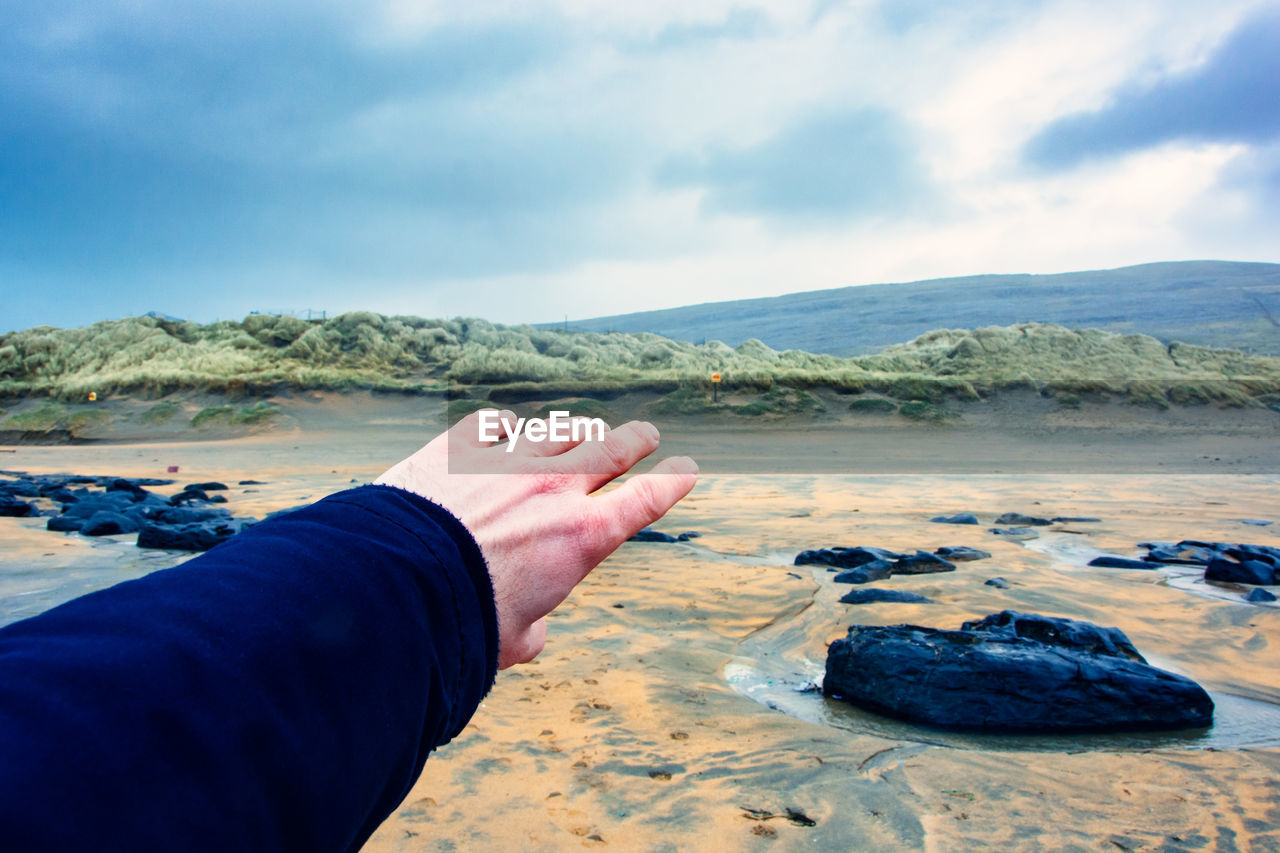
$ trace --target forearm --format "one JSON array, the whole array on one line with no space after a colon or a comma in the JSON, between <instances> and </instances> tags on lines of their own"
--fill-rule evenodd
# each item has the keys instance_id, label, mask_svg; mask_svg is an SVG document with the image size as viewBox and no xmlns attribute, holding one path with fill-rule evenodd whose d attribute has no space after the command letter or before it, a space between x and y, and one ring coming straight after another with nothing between
<instances>
[{"instance_id":1,"label":"forearm","mask_svg":"<svg viewBox=\"0 0 1280 853\"><path fill-rule=\"evenodd\" d=\"M499 648L492 593L482 558L471 537L452 517L420 498L388 488L368 487L339 495L251 530L182 566L96 593L0 631L0 787L8 793L0 832L20 849L250 849L343 850L360 844L406 795L431 750L460 732L492 682Z\"/></svg>"}]
</instances>

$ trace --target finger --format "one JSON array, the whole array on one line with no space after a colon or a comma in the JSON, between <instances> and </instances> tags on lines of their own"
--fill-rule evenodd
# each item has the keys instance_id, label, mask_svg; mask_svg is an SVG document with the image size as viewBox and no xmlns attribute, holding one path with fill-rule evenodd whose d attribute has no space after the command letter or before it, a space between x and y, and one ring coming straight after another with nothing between
<instances>
[{"instance_id":1,"label":"finger","mask_svg":"<svg viewBox=\"0 0 1280 853\"><path fill-rule=\"evenodd\" d=\"M648 473L632 477L617 488L592 499L605 520L604 529L611 531L613 542L609 546L606 555L639 530L657 521L673 506L690 492L696 483L699 469L696 463L690 457L671 457L659 463Z\"/></svg>"},{"instance_id":2,"label":"finger","mask_svg":"<svg viewBox=\"0 0 1280 853\"><path fill-rule=\"evenodd\" d=\"M464 417L447 432L451 446L464 447L488 447L507 437L508 424L514 424L516 417L512 411L487 407L471 413Z\"/></svg>"},{"instance_id":3,"label":"finger","mask_svg":"<svg viewBox=\"0 0 1280 853\"><path fill-rule=\"evenodd\" d=\"M547 457L560 455L589 440L597 440L601 435L601 430L592 427L592 419L582 416L575 416L568 419L559 421L559 430L568 437L564 439L549 438L543 441L529 441L523 435L516 446L515 454L527 457ZM610 430L606 423L603 429L603 435L607 435Z\"/></svg>"},{"instance_id":4,"label":"finger","mask_svg":"<svg viewBox=\"0 0 1280 853\"><path fill-rule=\"evenodd\" d=\"M587 493L592 492L626 472L638 462L653 452L659 445L660 437L657 428L647 422L631 421L606 434L604 440L585 442L556 458L555 469L564 473L583 476Z\"/></svg>"},{"instance_id":5,"label":"finger","mask_svg":"<svg viewBox=\"0 0 1280 853\"><path fill-rule=\"evenodd\" d=\"M547 623L545 618L540 618L531 625L521 636L512 638L501 646L499 660L499 668L504 669L514 665L531 661L542 651L545 646L547 631Z\"/></svg>"}]
</instances>

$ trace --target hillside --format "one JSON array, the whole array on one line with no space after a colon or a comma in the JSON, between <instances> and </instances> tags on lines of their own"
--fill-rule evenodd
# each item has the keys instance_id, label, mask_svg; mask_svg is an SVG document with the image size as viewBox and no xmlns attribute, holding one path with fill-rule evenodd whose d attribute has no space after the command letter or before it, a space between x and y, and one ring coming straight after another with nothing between
<instances>
[{"instance_id":1,"label":"hillside","mask_svg":"<svg viewBox=\"0 0 1280 853\"><path fill-rule=\"evenodd\" d=\"M795 349L840 355L865 355L943 327L972 328L1033 322L1150 335L1168 344L1174 341L1280 356L1280 264L1191 261L1149 264L1111 270L1045 275L986 275L905 283L857 286L763 298L730 301L576 321L570 327L590 331L651 332L682 341L722 340L732 346L754 337L777 349Z\"/></svg>"},{"instance_id":2,"label":"hillside","mask_svg":"<svg viewBox=\"0 0 1280 853\"><path fill-rule=\"evenodd\" d=\"M318 322L263 315L205 325L151 317L106 321L73 330L42 327L0 336L0 398L50 397L67 402L84 401L89 395L132 394L147 397L190 391L240 396L266 395L289 389L358 390L447 394L474 404L584 397L606 400L634 390L671 395L675 410L689 409L681 395L708 389L712 372L723 374L723 390L766 395L765 410L794 408L806 388L829 388L846 394L879 393L901 400L975 399L1004 387L1019 386L1051 392L1117 394L1160 405L1182 402L1274 403L1280 388L1280 359L1182 344L1165 345L1152 337L1038 324L934 331L874 355L851 357L777 350L751 339L733 348L717 341L697 345L648 334L569 332L497 325L481 320L432 320L357 312Z\"/></svg>"}]
</instances>

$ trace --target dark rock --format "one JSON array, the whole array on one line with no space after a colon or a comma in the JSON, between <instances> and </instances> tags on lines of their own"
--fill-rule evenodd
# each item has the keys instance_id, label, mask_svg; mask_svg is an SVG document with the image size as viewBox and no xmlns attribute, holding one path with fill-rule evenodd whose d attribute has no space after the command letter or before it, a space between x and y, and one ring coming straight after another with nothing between
<instances>
[{"instance_id":1,"label":"dark rock","mask_svg":"<svg viewBox=\"0 0 1280 853\"><path fill-rule=\"evenodd\" d=\"M79 529L82 534L88 536L98 536L138 532L139 524L131 518L120 513L104 510L96 513L87 519Z\"/></svg>"},{"instance_id":2,"label":"dark rock","mask_svg":"<svg viewBox=\"0 0 1280 853\"><path fill-rule=\"evenodd\" d=\"M1275 568L1280 568L1280 556L1275 555L1271 549L1266 549L1261 546L1252 546L1244 545L1225 548L1220 553L1239 561L1251 560L1265 563Z\"/></svg>"},{"instance_id":3,"label":"dark rock","mask_svg":"<svg viewBox=\"0 0 1280 853\"><path fill-rule=\"evenodd\" d=\"M994 523L1000 525L1031 526L1047 526L1053 523L1049 519L1025 515L1020 513L1012 512L1002 514L996 519Z\"/></svg>"},{"instance_id":4,"label":"dark rock","mask_svg":"<svg viewBox=\"0 0 1280 853\"><path fill-rule=\"evenodd\" d=\"M1020 540L1039 538L1039 533L1033 529L1028 527L1012 527L1010 528L993 528L989 529L990 533L1006 538Z\"/></svg>"},{"instance_id":5,"label":"dark rock","mask_svg":"<svg viewBox=\"0 0 1280 853\"><path fill-rule=\"evenodd\" d=\"M37 497L41 496L41 491L37 483L26 480L19 480L4 483L0 483L0 495L15 497Z\"/></svg>"},{"instance_id":6,"label":"dark rock","mask_svg":"<svg viewBox=\"0 0 1280 853\"><path fill-rule=\"evenodd\" d=\"M1002 577L993 577L984 582L984 585L994 587L1000 589L1008 589L1011 585L1007 580Z\"/></svg>"},{"instance_id":7,"label":"dark rock","mask_svg":"<svg viewBox=\"0 0 1280 853\"><path fill-rule=\"evenodd\" d=\"M209 498L209 503L227 503L229 499L222 495L214 495Z\"/></svg>"},{"instance_id":8,"label":"dark rock","mask_svg":"<svg viewBox=\"0 0 1280 853\"><path fill-rule=\"evenodd\" d=\"M5 496L0 496L0 517L30 517L36 515L38 511L34 504L15 497Z\"/></svg>"},{"instance_id":9,"label":"dark rock","mask_svg":"<svg viewBox=\"0 0 1280 853\"><path fill-rule=\"evenodd\" d=\"M144 500L148 492L135 482L124 478L115 478L106 484L105 488L107 493L116 492L125 492L131 495L134 501L139 501Z\"/></svg>"},{"instance_id":10,"label":"dark rock","mask_svg":"<svg viewBox=\"0 0 1280 853\"><path fill-rule=\"evenodd\" d=\"M246 486L251 485L260 485L267 484L263 481L259 481L251 479L243 480L238 482L238 485Z\"/></svg>"},{"instance_id":11,"label":"dark rock","mask_svg":"<svg viewBox=\"0 0 1280 853\"><path fill-rule=\"evenodd\" d=\"M1277 583L1276 569L1268 563L1260 560L1247 560L1240 562L1222 558L1215 558L1207 565L1204 577L1206 581L1212 581L1247 584L1264 586Z\"/></svg>"},{"instance_id":12,"label":"dark rock","mask_svg":"<svg viewBox=\"0 0 1280 853\"><path fill-rule=\"evenodd\" d=\"M837 583L862 584L888 578L892 573L892 564L885 560L876 560L853 569L849 569L836 574L832 580Z\"/></svg>"},{"instance_id":13,"label":"dark rock","mask_svg":"<svg viewBox=\"0 0 1280 853\"><path fill-rule=\"evenodd\" d=\"M116 491L104 493L91 493L73 503L65 506L63 511L64 515L82 518L88 518L99 512L105 511L123 513L136 507L137 503L133 500L132 493L127 491Z\"/></svg>"},{"instance_id":14,"label":"dark rock","mask_svg":"<svg viewBox=\"0 0 1280 853\"><path fill-rule=\"evenodd\" d=\"M184 487L184 491L210 491L227 490L228 486L220 482L213 481L197 483Z\"/></svg>"},{"instance_id":15,"label":"dark rock","mask_svg":"<svg viewBox=\"0 0 1280 853\"><path fill-rule=\"evenodd\" d=\"M934 573L956 571L955 564L934 554L921 550L912 555L904 556L892 563L892 572L896 575L908 575Z\"/></svg>"},{"instance_id":16,"label":"dark rock","mask_svg":"<svg viewBox=\"0 0 1280 853\"><path fill-rule=\"evenodd\" d=\"M206 492L199 490L185 490L169 498L170 505L177 506L194 501L198 501L209 502L210 498Z\"/></svg>"},{"instance_id":17,"label":"dark rock","mask_svg":"<svg viewBox=\"0 0 1280 853\"><path fill-rule=\"evenodd\" d=\"M944 728L1012 733L1025 732L1115 731L1201 728L1212 724L1213 702L1206 692L1191 680L1145 664L1122 632L1077 621L1007 612L966 624L959 632L910 625L850 627L847 636L830 644L823 693L878 713Z\"/></svg>"},{"instance_id":18,"label":"dark rock","mask_svg":"<svg viewBox=\"0 0 1280 853\"><path fill-rule=\"evenodd\" d=\"M700 538L701 536L700 532L696 531L684 531L676 536L676 541L681 542L688 541L696 538Z\"/></svg>"},{"instance_id":19,"label":"dark rock","mask_svg":"<svg viewBox=\"0 0 1280 853\"><path fill-rule=\"evenodd\" d=\"M1050 520L1055 523L1099 523L1103 519L1096 517L1074 516L1056 516Z\"/></svg>"},{"instance_id":20,"label":"dark rock","mask_svg":"<svg viewBox=\"0 0 1280 853\"><path fill-rule=\"evenodd\" d=\"M1260 527L1269 526L1273 524L1272 520L1250 519L1239 519L1240 523L1247 525Z\"/></svg>"},{"instance_id":21,"label":"dark rock","mask_svg":"<svg viewBox=\"0 0 1280 853\"><path fill-rule=\"evenodd\" d=\"M1158 569L1163 565L1158 562L1139 560L1110 555L1104 555L1092 559L1088 564L1089 566L1124 569Z\"/></svg>"},{"instance_id":22,"label":"dark rock","mask_svg":"<svg viewBox=\"0 0 1280 853\"><path fill-rule=\"evenodd\" d=\"M1254 603L1273 602L1277 600L1277 597L1269 591L1261 588L1254 588L1245 598L1246 601Z\"/></svg>"},{"instance_id":23,"label":"dark rock","mask_svg":"<svg viewBox=\"0 0 1280 853\"><path fill-rule=\"evenodd\" d=\"M206 551L230 538L249 524L241 520L226 520L188 524L168 525L150 523L143 526L138 537L137 546L143 548L195 551Z\"/></svg>"},{"instance_id":24,"label":"dark rock","mask_svg":"<svg viewBox=\"0 0 1280 853\"><path fill-rule=\"evenodd\" d=\"M795 559L794 565L826 565L838 568L855 568L877 560L896 560L903 555L876 547L834 547L829 549L818 549L802 551Z\"/></svg>"},{"instance_id":25,"label":"dark rock","mask_svg":"<svg viewBox=\"0 0 1280 853\"><path fill-rule=\"evenodd\" d=\"M839 599L840 603L853 604L857 605L881 602L914 603L932 603L930 599L915 593L901 590L877 588L851 590Z\"/></svg>"},{"instance_id":26,"label":"dark rock","mask_svg":"<svg viewBox=\"0 0 1280 853\"><path fill-rule=\"evenodd\" d=\"M991 554L983 550L964 546L943 546L936 549L934 553L953 562L965 562L990 558Z\"/></svg>"},{"instance_id":27,"label":"dark rock","mask_svg":"<svg viewBox=\"0 0 1280 853\"><path fill-rule=\"evenodd\" d=\"M59 516L51 517L46 524L46 529L50 531L59 532L76 532L80 530L85 523L86 519L65 515Z\"/></svg>"},{"instance_id":28,"label":"dark rock","mask_svg":"<svg viewBox=\"0 0 1280 853\"><path fill-rule=\"evenodd\" d=\"M1122 657L1143 663L1147 662L1119 628L1098 626L1084 621L1007 610L976 620L962 622L961 631L971 631L1026 638L1053 645L1066 646L1096 654Z\"/></svg>"},{"instance_id":29,"label":"dark rock","mask_svg":"<svg viewBox=\"0 0 1280 853\"><path fill-rule=\"evenodd\" d=\"M644 528L632 536L628 541L645 542L649 542L672 543L677 541L675 537L665 533L649 528Z\"/></svg>"},{"instance_id":30,"label":"dark rock","mask_svg":"<svg viewBox=\"0 0 1280 853\"><path fill-rule=\"evenodd\" d=\"M164 524L186 524L230 520L231 514L228 510L221 508L205 508L175 507L166 505L158 508L149 508L145 511L144 518L148 521Z\"/></svg>"},{"instance_id":31,"label":"dark rock","mask_svg":"<svg viewBox=\"0 0 1280 853\"><path fill-rule=\"evenodd\" d=\"M971 513L958 513L951 516L940 516L930 519L931 522L938 523L964 525L976 525L980 523L977 517Z\"/></svg>"}]
</instances>

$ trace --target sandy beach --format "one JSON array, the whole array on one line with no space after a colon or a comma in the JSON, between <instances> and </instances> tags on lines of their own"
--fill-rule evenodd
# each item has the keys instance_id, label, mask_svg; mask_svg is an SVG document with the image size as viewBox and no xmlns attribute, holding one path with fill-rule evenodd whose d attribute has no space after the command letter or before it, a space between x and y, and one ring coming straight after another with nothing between
<instances>
[{"instance_id":1,"label":"sandy beach","mask_svg":"<svg viewBox=\"0 0 1280 853\"><path fill-rule=\"evenodd\" d=\"M433 755L413 792L368 843L368 851L553 850L598 846L622 850L1280 850L1280 678L1273 663L1280 644L1280 607L1243 603L1240 588L1208 586L1185 571L1134 572L1085 566L1098 553L1136 555L1139 541L1193 538L1280 545L1279 526L1247 526L1240 519L1280 520L1280 479L1273 413L1227 413L1215 422L1208 407L1187 413L1130 412L1130 422L1095 416L1095 423L1012 422L999 413L943 428L862 423L725 425L665 422L663 452L694 454L705 472L698 488L657 526L664 531L699 530L702 538L682 544L627 543L593 573L552 617L548 649L535 663L504 672L463 735ZM803 691L821 673L827 644L852 624L911 623L948 628L1008 607L1121 627L1152 663L1198 680L1218 704L1217 724L1205 732L1066 738L962 736L897 723ZM11 448L0 468L156 477L178 464L178 483L223 479L235 515L259 516L370 479L440 429L440 417L410 399L344 407L317 397L312 411L296 405L285 428L230 439ZM9 622L82 592L186 559L180 554L139 551L128 536L97 539L44 532L42 519L5 519L0 530L0 617ZM793 567L798 550L833 545L872 545L901 550L970 544L994 555L945 574L893 578L881 584L920 593L936 603L849 606L823 566ZM1028 543L999 540L984 523L1006 511L1101 518L1098 524L1056 524ZM961 511L978 513L982 526L939 525L928 518ZM996 575L1011 582L1006 590L983 585Z\"/></svg>"}]
</instances>

